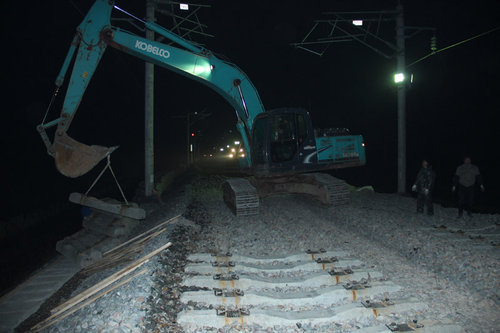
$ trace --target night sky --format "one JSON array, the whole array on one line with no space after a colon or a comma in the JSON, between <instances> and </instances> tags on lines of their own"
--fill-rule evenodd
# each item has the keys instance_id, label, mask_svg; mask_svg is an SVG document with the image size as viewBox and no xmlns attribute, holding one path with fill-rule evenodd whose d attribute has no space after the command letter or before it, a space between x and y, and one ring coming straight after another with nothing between
<instances>
[{"instance_id":1,"label":"night sky","mask_svg":"<svg viewBox=\"0 0 500 333\"><path fill-rule=\"evenodd\" d=\"M214 37L199 39L207 48L228 58L246 73L257 88L266 109L285 106L299 106L310 110L313 123L318 127L347 127L355 134L362 134L366 140L368 165L364 167L337 173L354 185L373 185L378 192L396 192L397 146L396 89L392 81L396 62L382 57L358 42L332 44L322 57L294 48L288 44L301 40L321 13L327 11L394 10L398 1L211 1L212 7L202 9L199 17ZM36 130L46 110L55 86L54 81L62 64L76 28L94 1L50 0L46 1L2 1L2 21L4 97L2 139L4 150L1 176L2 186L2 222L20 214L42 210L53 203L66 202L69 192L84 192L96 176L101 167L78 179L66 178L58 173ZM430 159L437 173L436 198L452 201L450 190L452 176L463 155L470 154L483 173L487 192L478 199L481 203L498 208L497 198L500 194L499 157L500 30L432 56L410 68L415 81L407 90L407 181L410 186L424 156ZM112 158L114 171L124 184L133 187L143 178L144 61L108 47L68 132L72 137L87 144L121 145ZM201 139L208 147L219 143L236 124L234 110L219 96L207 87L158 67L155 73L155 169L159 171L174 167L184 160L185 138L185 120L180 117L192 112L205 110L212 115L195 125ZM406 25L435 27L439 49L500 26L499 1L403 1ZM429 53L431 33L424 32L406 41L406 60L408 64ZM142 18L145 14L144 1L119 0L116 4ZM64 95L60 94L47 119L58 117ZM386 38L394 42L394 23L386 23ZM158 23L168 28L173 22L163 15L158 15Z\"/></svg>"}]
</instances>

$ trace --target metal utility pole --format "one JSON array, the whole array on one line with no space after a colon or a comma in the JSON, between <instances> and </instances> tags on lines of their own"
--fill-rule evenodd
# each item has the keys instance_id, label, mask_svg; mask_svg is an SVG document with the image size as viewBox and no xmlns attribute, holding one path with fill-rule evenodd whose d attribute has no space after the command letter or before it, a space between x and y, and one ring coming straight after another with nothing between
<instances>
[{"instance_id":1,"label":"metal utility pole","mask_svg":"<svg viewBox=\"0 0 500 333\"><path fill-rule=\"evenodd\" d=\"M192 113L188 111L187 116L186 114L187 120L187 162L188 168L195 160L196 149L197 151L200 148L196 146L198 141L197 134L193 137L193 133L198 132L193 129L193 125L197 122L203 120L208 117L211 116L211 112L208 112L206 108L201 111L199 112L196 111Z\"/></svg>"},{"instance_id":2,"label":"metal utility pole","mask_svg":"<svg viewBox=\"0 0 500 333\"><path fill-rule=\"evenodd\" d=\"M312 28L300 42L290 44L293 46L320 56L324 54L331 44L341 42L356 41L388 59L396 58L396 65L397 73L404 75L406 67L405 60L405 39L409 38L424 30L436 30L429 27L409 27L404 25L404 13L402 5L398 4L396 10L388 11L333 12L323 13L332 17L315 21ZM406 82L402 81L397 84L397 127L398 131L397 148L397 193L406 193ZM396 43L381 37L381 27L383 23L390 21L396 23ZM319 26L323 26L328 25L328 36L318 35ZM407 35L408 31L413 33Z\"/></svg>"},{"instance_id":3,"label":"metal utility pole","mask_svg":"<svg viewBox=\"0 0 500 333\"><path fill-rule=\"evenodd\" d=\"M191 39L192 35L196 35L206 37L214 37L204 31L208 27L201 23L198 14L201 8L210 8L210 5L192 4L187 4L169 0L146 0L146 21L156 22L156 12L169 16L173 19L173 25L170 29L185 39L191 40L193 43L198 44ZM151 196L154 188L154 65L150 63L146 62L145 67L145 158L144 178L145 184L145 196ZM147 29L145 37L151 40L155 40L155 33ZM135 27L134 20L128 19L111 19L115 21L127 21ZM161 9L159 5L166 5L170 7L170 10ZM161 35L157 41L164 42L165 38ZM175 13L179 10L186 14ZM190 7L195 9L190 12Z\"/></svg>"},{"instance_id":4,"label":"metal utility pole","mask_svg":"<svg viewBox=\"0 0 500 333\"><path fill-rule=\"evenodd\" d=\"M187 146L186 144L187 160L187 166L189 169L189 167L191 163L190 144L191 130L190 125L191 120L190 119L190 113L189 110L186 116L187 127L186 138Z\"/></svg>"},{"instance_id":5,"label":"metal utility pole","mask_svg":"<svg viewBox=\"0 0 500 333\"><path fill-rule=\"evenodd\" d=\"M397 189L398 193L406 193L406 86L404 83L398 85L397 89L398 125L398 168ZM397 73L405 73L405 33L403 9L400 3L397 8L396 25L396 44L397 48L396 52L397 66Z\"/></svg>"},{"instance_id":6,"label":"metal utility pole","mask_svg":"<svg viewBox=\"0 0 500 333\"><path fill-rule=\"evenodd\" d=\"M146 62L145 67L145 195L148 197L152 195L154 184L154 65L150 63ZM146 20L154 22L155 18L154 4L152 0L146 0ZM154 40L154 32L146 29L146 38Z\"/></svg>"},{"instance_id":7,"label":"metal utility pole","mask_svg":"<svg viewBox=\"0 0 500 333\"><path fill-rule=\"evenodd\" d=\"M146 0L146 21L156 22L155 12L171 17L173 20L173 25L170 29L186 39L191 40L191 35L197 35L209 37L214 37L207 33L203 30L208 27L199 21L198 13L202 7L210 8L210 5L190 4L190 5L168 0ZM145 196L151 196L154 186L154 65L146 62L145 67ZM146 39L155 40L154 32L146 29ZM161 9L159 5L166 5L170 7L170 10ZM188 114L188 152L189 150L189 124L190 120ZM165 37L161 36L157 41L163 42ZM181 15L178 10L187 14ZM191 12L189 7L194 8ZM188 164L190 163L188 154Z\"/></svg>"}]
</instances>

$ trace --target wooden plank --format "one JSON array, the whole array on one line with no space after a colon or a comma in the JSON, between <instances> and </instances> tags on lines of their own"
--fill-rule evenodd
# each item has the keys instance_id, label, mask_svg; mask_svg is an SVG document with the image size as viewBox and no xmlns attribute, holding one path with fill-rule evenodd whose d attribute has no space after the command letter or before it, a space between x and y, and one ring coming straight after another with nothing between
<instances>
[{"instance_id":1,"label":"wooden plank","mask_svg":"<svg viewBox=\"0 0 500 333\"><path fill-rule=\"evenodd\" d=\"M89 297L107 286L115 281L128 274L139 267L152 257L167 248L173 244L169 242L156 250L155 250L117 272L90 288L60 305L50 311L54 314L63 312L74 304L79 302Z\"/></svg>"},{"instance_id":2,"label":"wooden plank","mask_svg":"<svg viewBox=\"0 0 500 333\"><path fill-rule=\"evenodd\" d=\"M132 255L133 256L143 251L144 245L142 239L141 242L135 243L123 249L117 250L104 256L100 259L92 264L84 268L81 273L85 274L92 273L100 270L117 266L127 262L133 261Z\"/></svg>"},{"instance_id":3,"label":"wooden plank","mask_svg":"<svg viewBox=\"0 0 500 333\"><path fill-rule=\"evenodd\" d=\"M105 295L119 287L131 281L135 277L146 273L149 270L146 268L141 271L134 274L125 280L117 284L111 288L86 301L75 307L70 309L61 316L57 316L53 315L45 320L39 323L31 328L32 331L40 331L56 323L82 308L94 302L101 297ZM47 319L51 318L50 323ZM45 325L42 324L45 323Z\"/></svg>"},{"instance_id":4,"label":"wooden plank","mask_svg":"<svg viewBox=\"0 0 500 333\"><path fill-rule=\"evenodd\" d=\"M183 214L180 214L176 216L164 222L163 222L156 226L146 231L127 241L103 253L103 255L105 255L118 249L132 242L155 230L160 228L164 225L168 224L172 221L180 217Z\"/></svg>"}]
</instances>

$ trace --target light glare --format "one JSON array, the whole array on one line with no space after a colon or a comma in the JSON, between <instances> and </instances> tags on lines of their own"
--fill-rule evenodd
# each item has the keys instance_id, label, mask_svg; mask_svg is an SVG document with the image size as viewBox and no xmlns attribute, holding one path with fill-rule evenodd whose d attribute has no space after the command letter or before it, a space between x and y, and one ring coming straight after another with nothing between
<instances>
[{"instance_id":1,"label":"light glare","mask_svg":"<svg viewBox=\"0 0 500 333\"><path fill-rule=\"evenodd\" d=\"M357 26L361 26L363 25L363 21L361 20L354 20L352 21L353 25Z\"/></svg>"},{"instance_id":2,"label":"light glare","mask_svg":"<svg viewBox=\"0 0 500 333\"><path fill-rule=\"evenodd\" d=\"M400 83L404 81L404 74L402 73L396 73L394 76L394 82L396 83Z\"/></svg>"},{"instance_id":3,"label":"light glare","mask_svg":"<svg viewBox=\"0 0 500 333\"><path fill-rule=\"evenodd\" d=\"M181 10L189 10L189 5L184 3L180 3L179 6Z\"/></svg>"}]
</instances>

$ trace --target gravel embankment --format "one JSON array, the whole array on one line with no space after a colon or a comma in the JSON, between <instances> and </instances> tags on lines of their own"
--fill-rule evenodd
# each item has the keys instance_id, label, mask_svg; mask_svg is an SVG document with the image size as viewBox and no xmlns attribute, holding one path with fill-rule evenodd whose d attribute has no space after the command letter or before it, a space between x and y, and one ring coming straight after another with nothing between
<instances>
[{"instance_id":1,"label":"gravel embankment","mask_svg":"<svg viewBox=\"0 0 500 333\"><path fill-rule=\"evenodd\" d=\"M428 309L415 314L411 319L439 321L444 324L453 323L462 326L466 332L495 332L500 325L499 273L500 269L498 244L491 244L488 239L471 239L469 232L498 233L500 215L475 215L471 221L455 219L456 209L435 207L435 216L416 215L414 198L368 192L354 192L350 205L337 208L326 206L309 197L294 195L271 196L261 200L260 216L236 218L226 206L219 191L223 178L213 176L195 179L191 185L170 195L162 206L150 202L148 219L136 234L168 218L182 213L185 219L148 243L140 257L171 240L174 245L144 265L148 272L48 328L45 332L182 332L175 321L176 313L188 307L179 301L185 258L189 253L204 252L225 252L253 256L281 256L309 249L344 250L381 273L389 280L403 287L395 296L416 299L429 305ZM58 299L65 299L82 291L113 273L116 269L80 278L76 288L74 283ZM272 331L293 332L308 332L350 331L358 327L354 322L344 326L318 327L277 327ZM38 321L56 301L49 302L36 315L19 327L19 331ZM451 232L457 228L469 233ZM260 331L249 326L249 331ZM230 328L223 331L236 331Z\"/></svg>"}]
</instances>

